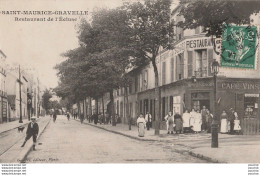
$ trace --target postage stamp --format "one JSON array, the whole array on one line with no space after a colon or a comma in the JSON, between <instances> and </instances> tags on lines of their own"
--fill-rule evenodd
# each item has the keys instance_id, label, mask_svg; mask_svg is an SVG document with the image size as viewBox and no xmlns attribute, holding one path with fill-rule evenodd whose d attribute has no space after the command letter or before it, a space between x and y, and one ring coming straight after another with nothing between
<instances>
[{"instance_id":1,"label":"postage stamp","mask_svg":"<svg viewBox=\"0 0 260 175\"><path fill-rule=\"evenodd\" d=\"M221 60L220 62L222 67L238 68L245 69L256 69L257 56L258 40L258 28L255 26L242 26L225 25L223 26L222 43L222 49Z\"/></svg>"}]
</instances>

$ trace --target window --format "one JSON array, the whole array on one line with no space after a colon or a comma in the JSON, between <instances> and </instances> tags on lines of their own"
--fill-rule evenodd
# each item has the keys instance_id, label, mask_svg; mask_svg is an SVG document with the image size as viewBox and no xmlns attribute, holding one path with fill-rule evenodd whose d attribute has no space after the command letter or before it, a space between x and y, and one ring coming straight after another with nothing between
<instances>
[{"instance_id":1,"label":"window","mask_svg":"<svg viewBox=\"0 0 260 175\"><path fill-rule=\"evenodd\" d=\"M255 118L257 117L257 113L259 104L258 105L259 94L245 94L244 99L244 103L245 117L248 118Z\"/></svg>"},{"instance_id":2,"label":"window","mask_svg":"<svg viewBox=\"0 0 260 175\"><path fill-rule=\"evenodd\" d=\"M193 75L193 58L192 60L193 56L193 52L192 51L188 51L188 77L192 77Z\"/></svg>"},{"instance_id":3,"label":"window","mask_svg":"<svg viewBox=\"0 0 260 175\"><path fill-rule=\"evenodd\" d=\"M143 77L141 73L139 76L139 91L142 91L143 87Z\"/></svg>"},{"instance_id":4,"label":"window","mask_svg":"<svg viewBox=\"0 0 260 175\"><path fill-rule=\"evenodd\" d=\"M208 76L213 76L213 73L211 71L211 66L214 58L213 57L213 49L208 49Z\"/></svg>"},{"instance_id":5,"label":"window","mask_svg":"<svg viewBox=\"0 0 260 175\"><path fill-rule=\"evenodd\" d=\"M182 53L178 55L177 54L176 61L176 80L180 80L183 79L184 71L184 64L183 53Z\"/></svg>"},{"instance_id":6,"label":"window","mask_svg":"<svg viewBox=\"0 0 260 175\"><path fill-rule=\"evenodd\" d=\"M148 86L148 70L145 70L142 75L142 77L143 83L142 81L143 85L143 90L146 90Z\"/></svg>"},{"instance_id":7,"label":"window","mask_svg":"<svg viewBox=\"0 0 260 175\"><path fill-rule=\"evenodd\" d=\"M207 50L205 49L200 49L202 50L197 50L195 51L196 57L195 63L196 67L195 72L196 77L206 77L207 75L207 63L208 65L207 56Z\"/></svg>"},{"instance_id":8,"label":"window","mask_svg":"<svg viewBox=\"0 0 260 175\"><path fill-rule=\"evenodd\" d=\"M174 57L172 57L171 60L171 82L175 81L174 80Z\"/></svg>"},{"instance_id":9,"label":"window","mask_svg":"<svg viewBox=\"0 0 260 175\"><path fill-rule=\"evenodd\" d=\"M138 92L138 76L135 76L135 92Z\"/></svg>"},{"instance_id":10,"label":"window","mask_svg":"<svg viewBox=\"0 0 260 175\"><path fill-rule=\"evenodd\" d=\"M166 84L166 64L164 61L162 64L162 85Z\"/></svg>"}]
</instances>

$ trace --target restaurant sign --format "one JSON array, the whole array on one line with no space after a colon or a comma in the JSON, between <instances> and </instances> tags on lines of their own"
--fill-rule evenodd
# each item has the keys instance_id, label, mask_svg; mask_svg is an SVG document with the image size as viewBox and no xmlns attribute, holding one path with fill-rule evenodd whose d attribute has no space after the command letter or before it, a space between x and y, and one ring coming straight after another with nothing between
<instances>
[{"instance_id":1,"label":"restaurant sign","mask_svg":"<svg viewBox=\"0 0 260 175\"><path fill-rule=\"evenodd\" d=\"M212 39L207 37L201 37L199 38L187 39L183 41L175 46L177 54L183 52L183 50L192 49L196 49L207 48L213 46L212 41Z\"/></svg>"}]
</instances>

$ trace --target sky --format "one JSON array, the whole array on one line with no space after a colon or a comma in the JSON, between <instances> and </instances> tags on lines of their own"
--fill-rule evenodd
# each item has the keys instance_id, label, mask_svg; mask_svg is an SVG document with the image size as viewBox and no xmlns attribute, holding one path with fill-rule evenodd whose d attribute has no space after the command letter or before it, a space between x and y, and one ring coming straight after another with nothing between
<instances>
[{"instance_id":1,"label":"sky","mask_svg":"<svg viewBox=\"0 0 260 175\"><path fill-rule=\"evenodd\" d=\"M25 69L32 68L38 72L39 78L42 84L49 88L55 88L58 84L58 79L56 75L56 70L52 68L57 64L65 60L67 58L61 57L61 54L71 49L78 47L78 43L76 30L76 26L80 18L83 17L89 18L93 9L102 7L113 8L122 4L122 0L40 0L0 0L0 49L4 52L7 57L7 63L14 63L21 64ZM10 15L3 14L3 11L57 11L89 11L88 15L84 16L62 16L62 17L77 18L77 21L36 21L32 22L26 21L15 21L15 17L23 18L26 17L49 17L48 15L40 15L42 16L34 15ZM58 17L61 15L51 16L52 17Z\"/></svg>"}]
</instances>

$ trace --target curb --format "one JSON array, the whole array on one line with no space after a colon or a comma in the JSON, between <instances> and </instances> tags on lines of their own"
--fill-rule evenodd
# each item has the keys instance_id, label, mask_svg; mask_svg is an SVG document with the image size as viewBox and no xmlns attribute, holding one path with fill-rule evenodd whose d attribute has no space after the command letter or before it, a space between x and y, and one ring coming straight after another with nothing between
<instances>
[{"instance_id":1,"label":"curb","mask_svg":"<svg viewBox=\"0 0 260 175\"><path fill-rule=\"evenodd\" d=\"M110 132L124 136L126 136L126 137L141 141L157 141L159 140L149 139L143 139L133 136L128 135L120 132L111 130L98 126L87 123L84 123L84 124L94 127L105 130L106 131Z\"/></svg>"},{"instance_id":2,"label":"curb","mask_svg":"<svg viewBox=\"0 0 260 175\"><path fill-rule=\"evenodd\" d=\"M13 128L0 132L0 134L10 131L14 129L16 129L21 126L25 126L28 125L29 122L24 124L20 123L23 125L13 127Z\"/></svg>"},{"instance_id":3,"label":"curb","mask_svg":"<svg viewBox=\"0 0 260 175\"><path fill-rule=\"evenodd\" d=\"M167 139L167 141L151 139L143 139L136 137L132 136L116 131L111 130L95 125L87 123L82 123L84 124L101 129L102 129L109 132L117 134L128 137L129 138L130 138L141 141L150 141L165 142L170 143ZM226 163L228 162L219 161L219 160L208 157L201 154L196 153L190 150L186 150L188 151L184 151L186 152L190 153L188 154L194 157L198 158L202 160L205 160L211 163ZM183 153L184 152L177 149L173 149L178 153L179 153L183 155L186 155ZM174 144L179 146L183 146L188 147L182 144Z\"/></svg>"},{"instance_id":4,"label":"curb","mask_svg":"<svg viewBox=\"0 0 260 175\"><path fill-rule=\"evenodd\" d=\"M192 156L205 160L213 163L227 163L227 162L216 160L218 159L211 158L198 153L196 153L192 151L188 151L188 153Z\"/></svg>"},{"instance_id":5,"label":"curb","mask_svg":"<svg viewBox=\"0 0 260 175\"><path fill-rule=\"evenodd\" d=\"M20 157L22 158L18 160L21 160L20 163L27 163L25 161L28 155L31 151L33 146L33 144L31 144L31 145L25 153L25 154ZM41 131L37 139L38 140L41 136L42 134L45 130L49 124L51 120L50 118L49 120L42 130Z\"/></svg>"}]
</instances>

